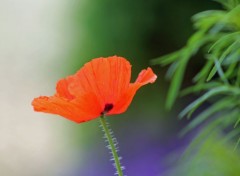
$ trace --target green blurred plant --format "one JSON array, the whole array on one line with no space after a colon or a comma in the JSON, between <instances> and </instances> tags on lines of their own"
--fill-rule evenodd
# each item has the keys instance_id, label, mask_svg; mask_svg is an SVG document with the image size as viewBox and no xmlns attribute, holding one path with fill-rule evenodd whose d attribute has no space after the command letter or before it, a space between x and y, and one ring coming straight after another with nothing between
<instances>
[{"instance_id":1,"label":"green blurred plant","mask_svg":"<svg viewBox=\"0 0 240 176\"><path fill-rule=\"evenodd\" d=\"M202 176L217 176L221 175L226 176L235 176L240 175L239 165L239 150L233 150L237 149L237 145L240 141L239 134L239 128L235 128L240 124L240 0L216 0L224 6L224 10L210 10L199 13L193 16L194 27L196 31L188 40L186 45L179 50L167 55L152 60L152 64L158 64L162 66L170 65L165 77L171 80L170 86L167 97L166 108L171 109L178 96L183 96L191 94L199 94L198 98L181 111L179 115L180 119L187 116L188 120L197 109L201 108L202 105L207 102L207 108L198 112L193 120L180 132L182 136L191 130L196 128L205 122L205 126L200 129L198 135L194 138L185 152L184 156L178 164L179 167L172 169L171 175ZM183 90L181 88L187 66L191 58L199 52L203 52L204 64L197 74L193 78L193 85Z\"/></svg>"},{"instance_id":2,"label":"green blurred plant","mask_svg":"<svg viewBox=\"0 0 240 176\"><path fill-rule=\"evenodd\" d=\"M192 143L187 151L189 155L186 155L179 160L179 165L173 169L169 171L166 175L170 176L174 176L178 175L183 176L239 176L240 172L240 163L239 152L232 152L232 144L226 141L222 141L223 135L216 129L205 141L200 143L196 146L196 142ZM207 131L203 132L198 136L201 138L205 136ZM194 150L198 150L198 152L194 152Z\"/></svg>"},{"instance_id":3,"label":"green blurred plant","mask_svg":"<svg viewBox=\"0 0 240 176\"><path fill-rule=\"evenodd\" d=\"M210 10L199 13L193 16L194 27L196 31L189 39L184 47L177 51L162 57L152 60L152 64L159 64L163 66L170 65L166 77L171 80L170 88L168 93L166 105L169 110L172 107L176 99L180 95L187 95L193 93L201 93L199 98L198 98L187 106L180 114L180 118L186 116L189 118L195 110L201 106L206 101L210 102L210 106L195 117L183 131L182 134L183 134L194 128L211 117L215 119L220 119L218 126L224 126L224 130L230 126L236 127L240 121L240 38L240 0L217 0L224 6L224 10ZM186 68L189 61L200 49L204 52L205 64L193 79L193 85L180 92L180 90ZM231 135L235 134L239 134L236 132L232 132Z\"/></svg>"}]
</instances>

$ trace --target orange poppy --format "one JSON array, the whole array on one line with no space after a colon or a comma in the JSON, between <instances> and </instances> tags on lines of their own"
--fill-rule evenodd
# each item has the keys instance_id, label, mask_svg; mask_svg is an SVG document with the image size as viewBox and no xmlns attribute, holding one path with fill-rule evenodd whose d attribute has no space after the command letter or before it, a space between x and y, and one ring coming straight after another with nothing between
<instances>
[{"instance_id":1,"label":"orange poppy","mask_svg":"<svg viewBox=\"0 0 240 176\"><path fill-rule=\"evenodd\" d=\"M91 120L96 118L103 114L110 115L123 113L127 109L133 98L137 90L142 86L146 84L155 82L157 77L153 72L151 68L144 69L139 73L138 77L134 83L130 83L131 73L131 65L125 58L116 56L105 58L97 58L85 64L76 74L63 79L59 80L56 87L56 91L55 95L49 97L45 96L41 96L33 100L32 103L35 111L48 113L57 114L75 122L79 123Z\"/></svg>"}]
</instances>

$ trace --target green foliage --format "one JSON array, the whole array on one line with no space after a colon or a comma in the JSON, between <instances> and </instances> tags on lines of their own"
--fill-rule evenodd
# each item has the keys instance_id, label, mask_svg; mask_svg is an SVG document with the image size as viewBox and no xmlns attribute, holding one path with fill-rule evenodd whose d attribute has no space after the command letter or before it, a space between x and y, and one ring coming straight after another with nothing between
<instances>
[{"instance_id":1,"label":"green foliage","mask_svg":"<svg viewBox=\"0 0 240 176\"><path fill-rule=\"evenodd\" d=\"M200 91L209 86L210 81L216 81L223 85L230 84L230 86L239 86L240 82L239 83L240 76L238 70L239 65L240 43L240 0L229 0L227 1L220 1L227 10L210 10L199 13L193 16L194 27L196 31L189 39L184 47L178 51L162 57L152 60L152 64L159 64L163 66L170 65L167 75L167 77L172 79L169 91L166 105L168 109L170 109L178 96L186 67L190 59L201 49L209 50L205 55L206 61L205 65L193 79L195 86L187 90L190 92Z\"/></svg>"},{"instance_id":2,"label":"green foliage","mask_svg":"<svg viewBox=\"0 0 240 176\"><path fill-rule=\"evenodd\" d=\"M199 135L198 140L191 144L185 155L179 162L179 167L173 169L166 175L173 176L179 175L184 176L240 176L240 160L238 151L232 153L232 145L226 142L221 140L223 136L219 135L219 131L216 130L209 135L209 131L212 131L218 123L215 123L208 127L204 132ZM205 142L200 142L204 138L206 138Z\"/></svg>"},{"instance_id":3,"label":"green foliage","mask_svg":"<svg viewBox=\"0 0 240 176\"><path fill-rule=\"evenodd\" d=\"M240 141L239 134L240 114L240 0L216 0L223 5L224 10L210 10L199 13L193 16L194 27L196 31L188 40L185 46L179 50L167 55L152 60L152 64L157 64L163 66L170 65L166 76L171 82L167 98L166 107L170 109L179 95L183 96L191 94L199 94L198 98L183 109L179 116L181 120L186 115L189 119L196 109L201 109L185 128L181 131L180 135L184 135L193 129L197 129L201 123L205 127L201 127L198 134L191 143L180 162L178 162L179 168L173 170L172 175L203 176L229 176L240 175L239 158L237 146ZM197 74L192 78L193 85L182 90L181 87L189 61L199 52L203 53L204 64ZM208 106L203 108L203 103Z\"/></svg>"},{"instance_id":4,"label":"green foliage","mask_svg":"<svg viewBox=\"0 0 240 176\"><path fill-rule=\"evenodd\" d=\"M190 117L194 111L207 101L211 103L208 108L197 115L181 133L184 134L212 117L212 121L216 121L216 116L221 119L222 123L232 126L239 124L240 120L240 56L240 0L218 0L225 8L225 10L210 10L199 13L193 16L194 27L196 31L189 39L183 48L175 52L159 58L152 60L152 64L159 64L163 66L170 65L167 74L167 78L171 80L166 106L170 109L179 95L185 95L193 93L199 93L201 96L187 106L180 114L180 119L185 116ZM184 78L185 71L190 59L201 50L205 59L205 63L201 70L193 77L193 86L187 88L180 92L181 85ZM230 118L233 119L228 123L224 122ZM226 119L220 118L226 115Z\"/></svg>"}]
</instances>

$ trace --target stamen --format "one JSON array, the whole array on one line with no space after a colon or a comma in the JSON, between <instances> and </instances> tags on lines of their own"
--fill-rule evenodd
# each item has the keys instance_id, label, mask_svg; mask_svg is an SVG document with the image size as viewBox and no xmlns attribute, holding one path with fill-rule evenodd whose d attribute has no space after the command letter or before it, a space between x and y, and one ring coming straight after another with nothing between
<instances>
[{"instance_id":1,"label":"stamen","mask_svg":"<svg viewBox=\"0 0 240 176\"><path fill-rule=\"evenodd\" d=\"M108 112L113 108L113 104L109 103L105 104L105 106L103 112L100 113L103 114L104 114Z\"/></svg>"}]
</instances>

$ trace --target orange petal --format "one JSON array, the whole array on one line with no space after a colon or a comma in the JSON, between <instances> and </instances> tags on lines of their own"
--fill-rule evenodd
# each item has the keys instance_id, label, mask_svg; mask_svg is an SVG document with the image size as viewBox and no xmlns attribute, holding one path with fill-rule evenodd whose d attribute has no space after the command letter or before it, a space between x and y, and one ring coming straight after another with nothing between
<instances>
[{"instance_id":1,"label":"orange petal","mask_svg":"<svg viewBox=\"0 0 240 176\"><path fill-rule=\"evenodd\" d=\"M139 83L143 85L150 83L154 83L157 78L157 76L155 75L150 67L147 67L149 68L143 70L139 73L138 77L135 82L135 83Z\"/></svg>"},{"instance_id":2,"label":"orange petal","mask_svg":"<svg viewBox=\"0 0 240 176\"><path fill-rule=\"evenodd\" d=\"M80 98L80 97L77 98L71 101L68 100L64 98L53 96L49 97L43 96L36 98L32 101L32 105L33 105L35 111L48 113L55 114L62 116L72 121L74 121L78 123L88 121L98 117L101 113L101 107L97 104L95 104L96 100L96 96L93 94L85 94L85 95Z\"/></svg>"},{"instance_id":3,"label":"orange petal","mask_svg":"<svg viewBox=\"0 0 240 176\"><path fill-rule=\"evenodd\" d=\"M67 79L62 79L60 80L59 80L56 87L56 92L57 90L56 96L63 97L69 100L71 100L75 97L69 92L68 87L69 83L68 83Z\"/></svg>"},{"instance_id":4,"label":"orange petal","mask_svg":"<svg viewBox=\"0 0 240 176\"><path fill-rule=\"evenodd\" d=\"M136 79L135 83L130 84L128 89L124 95L123 93L123 95L119 100L114 106L112 110L108 112L109 116L111 114L119 114L125 112L128 107L132 101L133 98L137 90L142 86L149 83L154 83L157 78L157 77L153 72L151 68L147 68L147 70L145 69L140 72L137 79Z\"/></svg>"},{"instance_id":5,"label":"orange petal","mask_svg":"<svg viewBox=\"0 0 240 176\"><path fill-rule=\"evenodd\" d=\"M129 62L125 59L121 57L114 56L106 58L100 58L94 59L90 62L89 62L73 76L68 78L69 82L69 92L75 96L81 95L83 91L84 92L90 92L94 93L97 97L98 103L102 105L103 109L106 103L115 103L120 97L128 88L130 82L131 70L131 66Z\"/></svg>"},{"instance_id":6,"label":"orange petal","mask_svg":"<svg viewBox=\"0 0 240 176\"><path fill-rule=\"evenodd\" d=\"M116 56L105 58L100 58L94 59L83 66L76 74L60 80L57 84L56 89L56 95L49 97L44 96L34 99L32 103L35 111L57 114L78 123L91 120L98 117L104 112L108 114L118 114L125 111L131 102L137 90L142 86L149 83L153 83L157 77L150 68L141 71L135 83L130 84L131 70L131 65L126 59Z\"/></svg>"}]
</instances>

